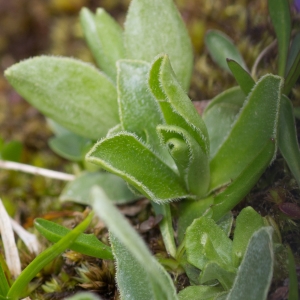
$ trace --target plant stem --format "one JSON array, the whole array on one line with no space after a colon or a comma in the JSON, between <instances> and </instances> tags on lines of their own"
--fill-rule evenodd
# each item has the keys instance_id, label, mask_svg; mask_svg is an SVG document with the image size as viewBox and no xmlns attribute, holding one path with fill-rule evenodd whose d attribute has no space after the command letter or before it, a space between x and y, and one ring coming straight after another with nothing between
<instances>
[{"instance_id":1,"label":"plant stem","mask_svg":"<svg viewBox=\"0 0 300 300\"><path fill-rule=\"evenodd\" d=\"M75 175L59 172L46 169L33 166L15 162L7 161L0 160L0 168L10 170L14 170L32 174L60 180L67 181L71 181L75 179Z\"/></svg>"}]
</instances>

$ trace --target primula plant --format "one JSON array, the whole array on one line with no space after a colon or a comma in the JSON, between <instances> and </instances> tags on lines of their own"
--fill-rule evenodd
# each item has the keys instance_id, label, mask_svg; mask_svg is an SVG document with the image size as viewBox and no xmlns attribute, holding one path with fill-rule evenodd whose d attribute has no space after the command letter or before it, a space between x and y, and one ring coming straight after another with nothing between
<instances>
[{"instance_id":1,"label":"primula plant","mask_svg":"<svg viewBox=\"0 0 300 300\"><path fill-rule=\"evenodd\" d=\"M114 259L116 266L116 278L121 299L171 299L254 299L266 299L272 279L276 251L282 251L280 235L270 218L263 218L250 207L244 208L237 217L234 231L231 210L247 195L276 156L278 148L300 186L300 156L292 104L288 97L300 74L300 44L297 29L292 33L288 0L268 0L270 17L276 33L278 49L278 72L256 78L255 67L250 74L244 60L229 38L219 31L208 31L205 41L213 60L234 76L238 85L216 96L209 104L201 117L187 94L191 78L193 62L192 46L183 22L172 0L132 0L123 28L102 9L98 9L95 14L86 9L81 10L80 19L86 40L99 68L72 58L41 56L23 61L9 68L4 74L17 92L46 116L55 135L48 141L51 148L63 157L81 163L87 171L67 185L61 196L62 201L68 200L92 206L95 212L107 225L110 233L110 247L101 243L93 236L82 234L84 224L70 233L67 229L49 221L37 219L35 225L38 231L54 244L27 267L10 287L9 281L0 288L1 299L17 299L24 295L26 285L50 259L46 254L53 248L57 249L55 256L67 248L102 259ZM139 236L112 203L128 203L142 196L150 199L155 215L164 217L159 224L168 257L154 257ZM177 276L186 274L191 285L177 293L175 284ZM290 279L290 300L297 294L296 280ZM92 295L78 295L72 299L94 299ZM176 219L170 205L176 201L177 211ZM294 278L294 264L289 264L290 278ZM0 269L0 278L5 281L4 271ZM288 251L290 262L294 260L292 254ZM169 274L173 275L174 283Z\"/></svg>"}]
</instances>

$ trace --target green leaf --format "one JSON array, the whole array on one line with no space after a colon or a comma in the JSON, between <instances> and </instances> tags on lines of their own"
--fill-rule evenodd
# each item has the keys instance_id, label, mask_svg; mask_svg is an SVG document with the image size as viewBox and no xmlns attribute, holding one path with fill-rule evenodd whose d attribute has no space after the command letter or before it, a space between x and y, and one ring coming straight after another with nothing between
<instances>
[{"instance_id":1,"label":"green leaf","mask_svg":"<svg viewBox=\"0 0 300 300\"><path fill-rule=\"evenodd\" d=\"M255 82L249 73L240 65L234 60L232 59L227 59L227 62L228 66L230 69L237 82L241 88L245 95L248 95L252 89L255 84Z\"/></svg>"},{"instance_id":2,"label":"green leaf","mask_svg":"<svg viewBox=\"0 0 300 300\"><path fill-rule=\"evenodd\" d=\"M78 252L83 254L95 257L102 259L113 259L113 256L110 247L106 245L97 239L95 235L91 234L82 234L77 237L76 241L72 243L69 247L70 249ZM46 238L53 243L57 243L59 241L71 231L71 230L53 222L44 219L38 218L34 221L35 228Z\"/></svg>"},{"instance_id":3,"label":"green leaf","mask_svg":"<svg viewBox=\"0 0 300 300\"><path fill-rule=\"evenodd\" d=\"M87 160L99 165L104 169L121 177L131 185L135 187L138 191L150 199L156 202L165 202L174 199L185 198L190 196L183 186L179 177L153 152L137 138L133 133L123 132L104 139L95 144L95 145L87 155Z\"/></svg>"},{"instance_id":4,"label":"green leaf","mask_svg":"<svg viewBox=\"0 0 300 300\"><path fill-rule=\"evenodd\" d=\"M300 107L294 107L293 111L296 118L299 119L300 119Z\"/></svg>"},{"instance_id":5,"label":"green leaf","mask_svg":"<svg viewBox=\"0 0 300 300\"><path fill-rule=\"evenodd\" d=\"M116 175L104 172L96 172L92 173L84 173L78 177L74 180L68 183L63 190L60 196L60 201L71 201L79 203L86 205L90 205L89 201L89 197L91 189L95 185L102 189L108 198L114 203L127 203L136 200L138 197L134 195L128 187L127 183L122 179Z\"/></svg>"},{"instance_id":6,"label":"green leaf","mask_svg":"<svg viewBox=\"0 0 300 300\"><path fill-rule=\"evenodd\" d=\"M239 266L245 253L249 242L251 237L252 237L253 233L264 226L264 222L262 217L251 207L246 207L241 211L236 220L236 227L234 232L234 236L232 248L232 258L234 266L237 267Z\"/></svg>"},{"instance_id":7,"label":"green leaf","mask_svg":"<svg viewBox=\"0 0 300 300\"><path fill-rule=\"evenodd\" d=\"M217 221L236 206L250 191L253 186L254 186L270 163L274 155L275 149L275 145L274 141L268 140L265 145L261 151L249 164L240 174L224 191L219 193L214 199L214 204L212 207L213 214L212 218Z\"/></svg>"},{"instance_id":8,"label":"green leaf","mask_svg":"<svg viewBox=\"0 0 300 300\"><path fill-rule=\"evenodd\" d=\"M0 263L0 296L4 297L4 299L7 294L9 290L9 285L7 280L3 269Z\"/></svg>"},{"instance_id":9,"label":"green leaf","mask_svg":"<svg viewBox=\"0 0 300 300\"><path fill-rule=\"evenodd\" d=\"M128 58L144 60L149 62L153 61L154 57L161 53L167 53L171 60L177 77L184 90L188 90L193 66L193 52L191 42L188 33L177 9L174 4L173 0L154 0L150 1L146 0L133 0L130 5L125 24L124 39Z\"/></svg>"},{"instance_id":10,"label":"green leaf","mask_svg":"<svg viewBox=\"0 0 300 300\"><path fill-rule=\"evenodd\" d=\"M24 292L26 287L31 280L48 264L57 256L67 249L88 226L90 223L93 215L91 213L84 221L77 226L60 240L60 241L48 248L40 254L23 270L19 276L15 281L11 287L7 295L7 298L12 300L19 299Z\"/></svg>"},{"instance_id":11,"label":"green leaf","mask_svg":"<svg viewBox=\"0 0 300 300\"><path fill-rule=\"evenodd\" d=\"M159 225L162 237L168 254L175 258L176 255L176 247L174 235L174 230L172 224L173 224L170 206L167 202L167 204L159 204L152 202L152 206L155 212L156 216L160 214L164 217L163 218Z\"/></svg>"},{"instance_id":12,"label":"green leaf","mask_svg":"<svg viewBox=\"0 0 300 300\"><path fill-rule=\"evenodd\" d=\"M174 168L174 162L165 147L162 147L156 131L156 126L162 123L162 117L157 103L149 90L148 81L148 76L150 68L150 64L142 61L126 60L122 60L117 62L118 76L117 82L118 90L119 113L122 129L134 133L147 144L151 145L154 151L159 154L168 165Z\"/></svg>"},{"instance_id":13,"label":"green leaf","mask_svg":"<svg viewBox=\"0 0 300 300\"><path fill-rule=\"evenodd\" d=\"M207 198L195 201L188 200L184 200L179 203L179 211L178 226L177 224L178 230L178 240L180 244L183 241L185 234L187 228L191 225L194 220L202 216L207 213L210 209L210 206L214 203L213 198L212 196L207 197Z\"/></svg>"},{"instance_id":14,"label":"green leaf","mask_svg":"<svg viewBox=\"0 0 300 300\"><path fill-rule=\"evenodd\" d=\"M91 139L98 139L106 135L107 131L112 127L119 123L117 98L116 89L112 82L103 74L90 65L70 58L43 56L25 60L8 68L5 72L5 76L18 93L44 114L73 132Z\"/></svg>"},{"instance_id":15,"label":"green leaf","mask_svg":"<svg viewBox=\"0 0 300 300\"><path fill-rule=\"evenodd\" d=\"M108 75L111 79L116 80L116 61L125 57L125 49L123 43L123 34L121 26L102 8L98 8L95 15L87 8L83 8L80 13L80 20L87 43L97 63L101 70Z\"/></svg>"},{"instance_id":16,"label":"green leaf","mask_svg":"<svg viewBox=\"0 0 300 300\"><path fill-rule=\"evenodd\" d=\"M284 77L289 46L290 41L291 27L291 20L289 8L289 2L286 0L268 0L269 15L270 15L272 23L274 27L278 42L278 50L279 54L278 65L278 75Z\"/></svg>"},{"instance_id":17,"label":"green leaf","mask_svg":"<svg viewBox=\"0 0 300 300\"><path fill-rule=\"evenodd\" d=\"M210 157L214 157L214 156L228 135L235 120L245 100L245 96L242 90L238 87L234 87L229 89L218 95L213 99L206 108L202 116L203 119L207 127L210 144Z\"/></svg>"},{"instance_id":18,"label":"green leaf","mask_svg":"<svg viewBox=\"0 0 300 300\"><path fill-rule=\"evenodd\" d=\"M117 270L117 281L119 289L121 295L121 299L128 300L140 299L167 300L177 300L176 291L172 281L168 274L150 253L147 247L141 238L119 211L113 205L106 197L99 188L94 188L91 194L94 210L98 215L106 224L110 231L110 238L114 255L116 260Z\"/></svg>"},{"instance_id":19,"label":"green leaf","mask_svg":"<svg viewBox=\"0 0 300 300\"><path fill-rule=\"evenodd\" d=\"M229 266L224 267L213 261L209 261L205 266L202 271L200 275L200 282L201 284L217 279L225 290L229 290L232 286L236 275L236 269L232 268Z\"/></svg>"},{"instance_id":20,"label":"green leaf","mask_svg":"<svg viewBox=\"0 0 300 300\"><path fill-rule=\"evenodd\" d=\"M299 299L298 284L298 280L297 276L296 265L294 257L292 252L289 246L287 247L288 261L289 280L289 291L288 300Z\"/></svg>"},{"instance_id":21,"label":"green leaf","mask_svg":"<svg viewBox=\"0 0 300 300\"><path fill-rule=\"evenodd\" d=\"M217 30L211 30L206 33L205 38L205 44L213 60L222 68L230 72L229 68L226 61L227 58L234 60L246 70L247 68L243 59L240 53L236 47L233 42L228 36L221 32Z\"/></svg>"},{"instance_id":22,"label":"green leaf","mask_svg":"<svg viewBox=\"0 0 300 300\"><path fill-rule=\"evenodd\" d=\"M278 145L281 153L287 163L297 182L300 187L300 153L299 146L297 138L297 133L295 123L295 118L293 112L293 108L291 102L287 97L283 95L281 99L281 104L279 120L278 137Z\"/></svg>"},{"instance_id":23,"label":"green leaf","mask_svg":"<svg viewBox=\"0 0 300 300\"><path fill-rule=\"evenodd\" d=\"M66 300L100 300L103 298L99 298L101 297L95 295L95 294L84 292L80 292L73 296L66 298Z\"/></svg>"},{"instance_id":24,"label":"green leaf","mask_svg":"<svg viewBox=\"0 0 300 300\"><path fill-rule=\"evenodd\" d=\"M89 139L82 137L71 132L64 135L62 135L51 137L48 141L48 143L51 149L57 154L66 159L73 161L81 161L83 160L86 153L87 147L91 142Z\"/></svg>"},{"instance_id":25,"label":"green leaf","mask_svg":"<svg viewBox=\"0 0 300 300\"><path fill-rule=\"evenodd\" d=\"M231 265L231 254L232 242L222 230L215 222L214 220L204 216L194 220L194 222L188 228L186 232L186 244L185 244L188 260L192 264L198 268L202 270L208 262L212 260L221 265Z\"/></svg>"},{"instance_id":26,"label":"green leaf","mask_svg":"<svg viewBox=\"0 0 300 300\"><path fill-rule=\"evenodd\" d=\"M210 191L234 181L237 177L262 150L265 146L266 142L271 139L275 139L276 142L281 92L282 80L280 77L272 75L266 75L259 80L247 98L229 134L210 162L211 176Z\"/></svg>"},{"instance_id":27,"label":"green leaf","mask_svg":"<svg viewBox=\"0 0 300 300\"><path fill-rule=\"evenodd\" d=\"M151 91L158 102L167 125L173 125L178 126L185 130L194 138L201 148L204 153L208 155L209 153L209 146L208 135L206 127L191 101L181 87L176 78L167 55L162 55L157 57L157 58L152 65L149 77L149 84Z\"/></svg>"},{"instance_id":28,"label":"green leaf","mask_svg":"<svg viewBox=\"0 0 300 300\"><path fill-rule=\"evenodd\" d=\"M193 137L185 130L177 126L165 125L159 125L157 128L158 133L161 138L162 142L166 145L178 168L180 176L184 179L186 188L190 193L195 195L199 198L203 197L207 192L209 185L210 176L209 175L209 166L208 157L202 150Z\"/></svg>"},{"instance_id":29,"label":"green leaf","mask_svg":"<svg viewBox=\"0 0 300 300\"><path fill-rule=\"evenodd\" d=\"M224 289L220 286L212 286L200 285L198 286L189 286L179 292L178 296L179 300L200 300L198 299L205 300L210 300L215 299L213 298L224 291Z\"/></svg>"},{"instance_id":30,"label":"green leaf","mask_svg":"<svg viewBox=\"0 0 300 300\"><path fill-rule=\"evenodd\" d=\"M272 234L270 227L264 227L254 233L249 243L246 253L240 266L233 286L226 299L231 300L239 300L247 297L247 300L262 300L267 299L267 295L272 278L274 257L273 257Z\"/></svg>"}]
</instances>

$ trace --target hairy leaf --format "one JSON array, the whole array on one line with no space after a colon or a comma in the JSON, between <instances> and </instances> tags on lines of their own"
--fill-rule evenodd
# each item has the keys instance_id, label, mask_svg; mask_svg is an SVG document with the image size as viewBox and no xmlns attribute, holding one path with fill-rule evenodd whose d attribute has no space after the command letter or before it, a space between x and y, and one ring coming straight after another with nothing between
<instances>
[{"instance_id":1,"label":"hairy leaf","mask_svg":"<svg viewBox=\"0 0 300 300\"><path fill-rule=\"evenodd\" d=\"M125 49L123 43L123 34L121 26L102 8L98 8L95 15L87 8L83 8L80 13L80 20L87 43L97 63L101 70L108 75L111 79L116 80L116 61L124 57L125 53Z\"/></svg>"},{"instance_id":2,"label":"hairy leaf","mask_svg":"<svg viewBox=\"0 0 300 300\"><path fill-rule=\"evenodd\" d=\"M85 292L82 292L78 293L73 296L66 298L66 300L100 300L103 298L99 298L101 297L95 295L95 294Z\"/></svg>"},{"instance_id":3,"label":"hairy leaf","mask_svg":"<svg viewBox=\"0 0 300 300\"><path fill-rule=\"evenodd\" d=\"M60 196L60 201L71 201L79 203L86 205L90 205L89 200L89 195L92 187L97 186L102 189L108 198L114 203L127 203L137 199L138 197L131 192L127 184L124 180L117 176L113 174L105 172L96 172L92 173L84 173L78 177L74 180L68 183L63 190Z\"/></svg>"},{"instance_id":4,"label":"hairy leaf","mask_svg":"<svg viewBox=\"0 0 300 300\"><path fill-rule=\"evenodd\" d=\"M246 207L241 211L236 220L236 227L234 232L234 236L232 248L232 256L234 267L238 267L245 253L249 242L251 237L252 237L253 233L264 226L264 222L262 217L251 207Z\"/></svg>"},{"instance_id":5,"label":"hairy leaf","mask_svg":"<svg viewBox=\"0 0 300 300\"><path fill-rule=\"evenodd\" d=\"M87 160L99 165L104 169L121 177L126 181L137 189L141 193L150 199L156 202L164 202L174 199L190 197L185 189L179 177L151 150L145 145L133 134L127 132L123 132L99 141L91 150L87 155Z\"/></svg>"},{"instance_id":6,"label":"hairy leaf","mask_svg":"<svg viewBox=\"0 0 300 300\"><path fill-rule=\"evenodd\" d=\"M91 194L94 210L98 215L106 224L110 231L110 235L113 252L116 260L117 270L117 279L119 290L121 295L121 299L127 300L142 299L165 300L177 300L175 288L171 279L168 274L150 253L147 247L141 238L122 215L98 188L94 188Z\"/></svg>"},{"instance_id":7,"label":"hairy leaf","mask_svg":"<svg viewBox=\"0 0 300 300\"><path fill-rule=\"evenodd\" d=\"M262 300L267 299L267 295L272 278L273 268L273 259L274 261L273 252L271 228L264 227L254 233L249 243L246 253L240 266L233 286L226 299L227 300L237 300L244 299L247 294L247 300L255 300L259 299Z\"/></svg>"},{"instance_id":8,"label":"hairy leaf","mask_svg":"<svg viewBox=\"0 0 300 300\"><path fill-rule=\"evenodd\" d=\"M177 126L165 125L159 125L157 129L163 143L167 145L170 153L174 160L178 168L180 175L184 180L186 188L190 193L195 195L200 198L205 195L208 189L210 177L209 174L209 166L208 157L202 150L193 137L186 131Z\"/></svg>"},{"instance_id":9,"label":"hairy leaf","mask_svg":"<svg viewBox=\"0 0 300 300\"><path fill-rule=\"evenodd\" d=\"M261 151L268 140L276 140L277 134L277 126L278 122L281 93L282 80L280 77L272 75L266 75L259 80L249 95L244 104L229 134L210 162L211 178L210 189L213 190L221 186L229 183L237 177Z\"/></svg>"},{"instance_id":10,"label":"hairy leaf","mask_svg":"<svg viewBox=\"0 0 300 300\"><path fill-rule=\"evenodd\" d=\"M232 242L222 230L215 222L214 220L204 216L194 221L188 228L186 232L186 243L185 245L188 258L188 261L195 266L202 270L208 262L212 260L221 265L231 265L231 256Z\"/></svg>"},{"instance_id":11,"label":"hairy leaf","mask_svg":"<svg viewBox=\"0 0 300 300\"><path fill-rule=\"evenodd\" d=\"M197 286L189 286L179 292L178 296L179 300L200 300L198 299L205 300L210 300L215 299L213 298L224 291L224 289L220 286L213 286L199 285Z\"/></svg>"},{"instance_id":12,"label":"hairy leaf","mask_svg":"<svg viewBox=\"0 0 300 300\"><path fill-rule=\"evenodd\" d=\"M180 16L174 4L174 0L154 0L150 1L146 0L133 0L130 5L125 24L124 39L128 58L144 60L150 62L160 53L165 53L169 55L171 60L177 77L180 83L185 91L189 87L193 63L193 53L191 42L188 33Z\"/></svg>"},{"instance_id":13,"label":"hairy leaf","mask_svg":"<svg viewBox=\"0 0 300 300\"><path fill-rule=\"evenodd\" d=\"M44 114L73 132L91 139L97 139L106 135L107 131L112 127L119 123L117 99L116 89L113 83L103 74L90 65L73 59L58 57L41 56L25 60L8 68L5 72L5 76L19 94Z\"/></svg>"},{"instance_id":14,"label":"hairy leaf","mask_svg":"<svg viewBox=\"0 0 300 300\"><path fill-rule=\"evenodd\" d=\"M207 129L203 121L196 110L194 106L184 91L179 84L176 78L167 55L161 55L156 58L151 68L149 78L149 85L152 92L159 104L165 120L166 124L178 126L185 130L194 138L201 148L204 153L208 155L209 153L209 145Z\"/></svg>"}]
</instances>

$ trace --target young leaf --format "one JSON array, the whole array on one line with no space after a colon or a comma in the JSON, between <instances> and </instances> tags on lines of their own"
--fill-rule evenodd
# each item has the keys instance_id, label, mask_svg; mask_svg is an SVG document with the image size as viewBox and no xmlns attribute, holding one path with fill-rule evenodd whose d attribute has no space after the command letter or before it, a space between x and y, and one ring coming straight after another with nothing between
<instances>
[{"instance_id":1,"label":"young leaf","mask_svg":"<svg viewBox=\"0 0 300 300\"><path fill-rule=\"evenodd\" d=\"M126 19L124 35L126 49L128 58L144 60L150 62L159 54L164 53L168 54L171 60L177 77L184 90L188 90L192 71L193 61L193 53L191 42L188 33L180 16L174 4L173 0L154 0L150 1L146 0L133 0L130 5Z\"/></svg>"},{"instance_id":2,"label":"young leaf","mask_svg":"<svg viewBox=\"0 0 300 300\"><path fill-rule=\"evenodd\" d=\"M246 251L248 244L253 233L264 226L264 222L262 217L251 207L246 207L241 211L236 220L236 227L234 233L234 237L232 247L232 258L234 266L238 267Z\"/></svg>"},{"instance_id":3,"label":"young leaf","mask_svg":"<svg viewBox=\"0 0 300 300\"><path fill-rule=\"evenodd\" d=\"M106 135L107 131L112 127L119 123L117 97L115 86L106 76L88 64L69 58L40 56L35 58L25 60L8 68L5 72L5 76L19 94L44 114L70 130L80 135L93 139L98 139Z\"/></svg>"},{"instance_id":4,"label":"young leaf","mask_svg":"<svg viewBox=\"0 0 300 300\"><path fill-rule=\"evenodd\" d=\"M106 197L99 188L94 188L91 194L94 210L109 228L112 247L117 266L117 280L121 298L125 300L142 299L165 300L177 300L176 291L172 281L168 274L150 253L144 242L133 228L129 224L123 216Z\"/></svg>"},{"instance_id":5,"label":"young leaf","mask_svg":"<svg viewBox=\"0 0 300 300\"><path fill-rule=\"evenodd\" d=\"M231 184L222 192L217 195L214 199L214 204L211 209L212 209L213 214L212 218L217 221L236 206L250 191L253 186L254 186L269 164L272 159L274 155L275 149L275 145L274 141L269 140L258 154Z\"/></svg>"},{"instance_id":6,"label":"young leaf","mask_svg":"<svg viewBox=\"0 0 300 300\"><path fill-rule=\"evenodd\" d=\"M289 9L289 4L287 0L268 0L269 13L274 27L278 42L279 59L278 60L278 75L284 77L289 46L290 41L291 27L291 21Z\"/></svg>"},{"instance_id":7,"label":"young leaf","mask_svg":"<svg viewBox=\"0 0 300 300\"><path fill-rule=\"evenodd\" d=\"M297 139L297 134L295 124L295 120L293 112L293 108L291 102L287 97L283 95L281 99L281 104L279 120L278 135L278 145L281 153L287 163L297 182L300 187L300 154L299 145Z\"/></svg>"},{"instance_id":8,"label":"young leaf","mask_svg":"<svg viewBox=\"0 0 300 300\"><path fill-rule=\"evenodd\" d=\"M238 87L234 87L229 89L218 95L212 100L206 108L202 116L203 119L207 127L210 144L210 158L214 157L217 151L230 132L232 125L242 106L245 100L245 95L242 90Z\"/></svg>"},{"instance_id":9,"label":"young leaf","mask_svg":"<svg viewBox=\"0 0 300 300\"><path fill-rule=\"evenodd\" d=\"M156 126L162 123L162 116L159 110L159 106L149 90L148 81L148 76L150 68L150 64L142 61L128 60L122 60L117 62L118 75L117 78L119 113L122 129L136 134L141 139L152 147L155 152L162 156L164 161L170 166L174 166L174 162L165 148L161 146L159 139L156 132Z\"/></svg>"},{"instance_id":10,"label":"young leaf","mask_svg":"<svg viewBox=\"0 0 300 300\"><path fill-rule=\"evenodd\" d=\"M49 145L52 150L57 154L66 159L73 161L81 161L83 160L85 155L85 151L90 143L90 140L88 139L70 132L66 134L52 137L48 140Z\"/></svg>"},{"instance_id":11,"label":"young leaf","mask_svg":"<svg viewBox=\"0 0 300 300\"><path fill-rule=\"evenodd\" d=\"M186 188L190 193L195 195L199 198L203 197L206 193L208 189L210 177L209 174L209 166L208 157L202 150L193 137L186 131L178 126L164 125L159 125L157 128L158 133L163 143L167 145L170 153L174 160L178 168L180 176L184 179Z\"/></svg>"},{"instance_id":12,"label":"young leaf","mask_svg":"<svg viewBox=\"0 0 300 300\"><path fill-rule=\"evenodd\" d=\"M191 225L194 220L199 218L204 215L209 215L210 206L214 203L213 198L212 196L207 197L207 198L195 201L185 200L181 201L179 204L179 210L180 212L178 220L178 240L180 244L183 241L185 234L187 228Z\"/></svg>"},{"instance_id":13,"label":"young leaf","mask_svg":"<svg viewBox=\"0 0 300 300\"><path fill-rule=\"evenodd\" d=\"M287 247L288 261L289 280L289 291L288 300L299 299L298 285L298 281L296 267L295 260L292 252L289 246Z\"/></svg>"},{"instance_id":14,"label":"young leaf","mask_svg":"<svg viewBox=\"0 0 300 300\"><path fill-rule=\"evenodd\" d=\"M123 132L99 141L91 150L87 155L87 160L99 165L104 169L121 177L141 193L150 199L156 202L165 202L174 199L189 197L188 193L183 186L179 177L153 152L137 138L134 134L126 132Z\"/></svg>"},{"instance_id":15,"label":"young leaf","mask_svg":"<svg viewBox=\"0 0 300 300\"><path fill-rule=\"evenodd\" d=\"M83 8L80 13L80 20L87 43L97 63L101 70L108 75L111 79L116 80L116 61L124 57L125 53L123 42L123 34L121 26L102 8L98 8L95 15L86 8Z\"/></svg>"},{"instance_id":16,"label":"young leaf","mask_svg":"<svg viewBox=\"0 0 300 300\"><path fill-rule=\"evenodd\" d=\"M227 300L237 300L244 299L247 294L247 300L262 300L267 299L268 290L271 283L273 270L273 256L272 235L270 227L264 227L254 233L250 241L244 257L239 269L233 286L226 299Z\"/></svg>"},{"instance_id":17,"label":"young leaf","mask_svg":"<svg viewBox=\"0 0 300 300\"><path fill-rule=\"evenodd\" d=\"M231 265L231 256L232 242L222 230L215 222L214 220L207 217L203 216L193 222L188 228L186 232L185 245L188 258L189 262L198 268L202 270L208 262L212 260L221 265Z\"/></svg>"},{"instance_id":18,"label":"young leaf","mask_svg":"<svg viewBox=\"0 0 300 300\"><path fill-rule=\"evenodd\" d=\"M77 237L76 241L69 246L70 249L78 252L83 254L95 257L102 259L113 259L112 253L110 247L106 245L97 239L95 235L91 234L82 234ZM36 218L34 224L36 229L46 238L53 243L56 243L69 233L71 230L53 222L44 219Z\"/></svg>"},{"instance_id":19,"label":"young leaf","mask_svg":"<svg viewBox=\"0 0 300 300\"><path fill-rule=\"evenodd\" d=\"M202 271L200 275L200 282L201 284L217 279L225 290L229 290L232 286L236 275L237 270L227 265L228 266L221 266L220 264L213 261L209 261L205 266Z\"/></svg>"},{"instance_id":20,"label":"young leaf","mask_svg":"<svg viewBox=\"0 0 300 300\"><path fill-rule=\"evenodd\" d=\"M96 172L92 173L84 173L78 177L74 180L68 183L63 190L60 196L60 201L71 201L79 203L86 205L90 205L89 201L89 197L91 189L95 185L102 189L106 195L112 202L120 204L123 203L127 203L136 200L138 197L132 193L127 184L124 180L117 176L113 174L105 172Z\"/></svg>"},{"instance_id":21,"label":"young leaf","mask_svg":"<svg viewBox=\"0 0 300 300\"><path fill-rule=\"evenodd\" d=\"M227 63L234 77L244 93L247 96L250 92L255 84L255 82L249 73L240 65L234 60L232 59L227 59Z\"/></svg>"},{"instance_id":22,"label":"young leaf","mask_svg":"<svg viewBox=\"0 0 300 300\"><path fill-rule=\"evenodd\" d=\"M247 98L229 134L212 159L210 164L211 176L210 191L228 183L236 178L262 150L268 140L273 139L276 141L281 93L282 80L280 77L272 75L266 75L259 80Z\"/></svg>"},{"instance_id":23,"label":"young leaf","mask_svg":"<svg viewBox=\"0 0 300 300\"><path fill-rule=\"evenodd\" d=\"M159 225L164 244L169 255L170 255L175 258L176 254L176 247L174 235L174 230L172 224L172 218L170 206L168 203L164 204L159 204L152 202L152 206L155 212L156 216L160 214L164 217L163 218Z\"/></svg>"},{"instance_id":24,"label":"young leaf","mask_svg":"<svg viewBox=\"0 0 300 300\"><path fill-rule=\"evenodd\" d=\"M61 254L66 249L70 247L70 246L83 231L87 228L91 221L93 214L90 214L86 219L66 235L58 242L52 246L48 248L40 254L26 267L15 281L11 287L7 295L7 299L19 299L24 292L27 285L38 273L41 270L48 264L57 256Z\"/></svg>"},{"instance_id":25,"label":"young leaf","mask_svg":"<svg viewBox=\"0 0 300 300\"><path fill-rule=\"evenodd\" d=\"M208 155L209 153L209 146L207 129L203 121L196 110L194 106L178 82L173 71L167 55L159 55L152 65L149 77L149 84L151 91L158 102L162 112L166 124L178 126L185 130L194 138L201 148L204 153Z\"/></svg>"},{"instance_id":26,"label":"young leaf","mask_svg":"<svg viewBox=\"0 0 300 300\"><path fill-rule=\"evenodd\" d=\"M202 300L208 300L215 299L213 298L224 291L224 289L220 286L213 286L199 285L197 286L189 286L179 292L178 296L179 300L197 300L201 299Z\"/></svg>"},{"instance_id":27,"label":"young leaf","mask_svg":"<svg viewBox=\"0 0 300 300\"><path fill-rule=\"evenodd\" d=\"M222 68L230 72L229 68L226 61L227 58L234 60L246 70L248 69L240 53L229 37L223 33L219 31L215 30L211 30L206 33L205 38L205 44L213 60Z\"/></svg>"},{"instance_id":28,"label":"young leaf","mask_svg":"<svg viewBox=\"0 0 300 300\"><path fill-rule=\"evenodd\" d=\"M233 223L233 215L231 211L230 211L226 214L220 219L216 222L219 227L223 230L228 237L230 236Z\"/></svg>"}]
</instances>

